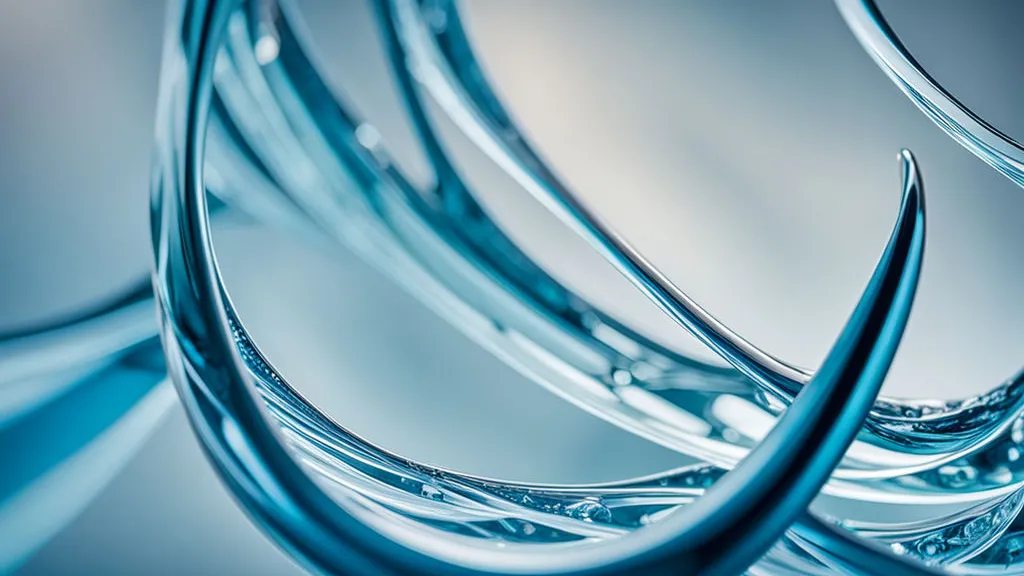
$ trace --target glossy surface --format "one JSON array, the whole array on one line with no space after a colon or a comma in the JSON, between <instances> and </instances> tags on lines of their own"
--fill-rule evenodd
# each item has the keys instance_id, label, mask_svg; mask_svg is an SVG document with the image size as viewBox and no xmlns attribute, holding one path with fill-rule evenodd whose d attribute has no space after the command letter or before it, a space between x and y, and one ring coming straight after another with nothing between
<instances>
[{"instance_id":1,"label":"glossy surface","mask_svg":"<svg viewBox=\"0 0 1024 576\"><path fill-rule=\"evenodd\" d=\"M317 535L318 511L304 509L310 526L282 516L280 497L317 502L317 485L305 483L288 461L323 484L329 498L342 503L358 495L370 514L364 521L402 524L405 518L431 526L446 548L467 545L461 538L499 540L502 554L481 553L471 566L498 571L526 562L532 546L597 542L647 524L699 495L761 440L763 447L737 469L730 497L714 506L714 495L730 489L729 479L680 516L704 513L683 527L740 542L732 566L702 555L693 567L731 572L769 544L790 521L737 527L714 520L767 503L783 518L792 519L817 490L792 485L825 480L809 455L781 472L805 472L779 481L802 495L784 507L775 497L760 501L749 470L781 431L765 436L773 418L811 376L761 351L715 321L565 191L555 186L555 198L572 208L563 215L638 284L705 341L735 352L739 373L673 351L629 329L561 285L528 260L476 204L423 115L415 82L422 81L461 127L477 134L479 145L512 171L542 172L529 177L544 183L544 164L526 148L508 119L488 135L479 100L456 73L432 83L423 66L431 48L414 41L429 30L412 4L391 4L407 13L405 25L385 8L382 23L392 31L391 45L400 79L408 63L413 74L402 83L440 183L436 191L419 192L390 164L371 127L336 105L283 15L266 3L226 17L227 45L213 77L217 87L207 174L213 172L222 198L265 220L306 235L310 222L364 257L491 351L533 379L601 417L662 444L716 464L605 485L548 486L487 480L414 464L385 452L339 428L293 392L257 351L225 296L221 326L204 311L198 318L165 303L165 311L190 329L173 331L172 358L179 353L178 382L217 365L213 378L237 378L219 372L225 365L203 357L206 338L232 341L240 383L210 392L182 389L204 412L193 416L223 474L272 533L309 561L330 571L342 570L303 538L360 541L359 524L326 520L326 534ZM942 564L976 560L960 570L985 572L987 566L1014 564L1014 520L1020 510L1013 454L1019 438L1017 387L1013 384L966 402L875 403L872 424L859 436L889 452L852 451L826 490L833 495L889 503L980 502L963 512L914 523L845 525L900 552ZM788 568L814 573L829 566L861 572L891 561L895 570L914 570L809 517L752 570L764 574ZM270 445L267 470L291 491L261 496L246 473L266 480L227 425L204 429L201 423L240 400L223 390L241 391L248 372L285 435L261 431L258 404L243 430L286 447L283 455ZM104 342L75 335L76 325L117 317L119 305L66 326L50 327L67 349L84 351L67 361L70 368L115 356L131 346L114 342L106 353L76 344ZM425 7L443 46L460 54L461 66L476 66L467 44L449 33L461 29L452 5ZM189 250L212 251L201 199L184 199L186 219L196 219L199 232L180 253L185 262L196 257ZM882 329L879 354L891 357L910 302L904 288L895 328ZM46 396L12 395L10 417L52 406ZM168 158L199 145L204 127L201 121L184 136L184 150L161 140ZM904 191L912 201L921 190L911 156L903 155ZM32 350L12 356L15 375L41 366ZM75 375L53 378L56 396L67 386L88 390ZM842 455L844 443L825 443L824 462ZM518 149L494 152L494 142L503 138L520 143ZM911 274L915 283L920 254L902 257ZM432 568L431 559L414 556L409 561L401 567ZM394 541L417 547L400 528L391 528ZM202 98L191 94L178 97L202 111ZM918 231L905 233L923 247L923 212ZM479 73L472 88L493 99ZM206 265L215 290L222 292L213 264ZM401 41L419 51L418 56L401 55ZM208 30L186 41L200 45L209 40ZM151 343L151 328L140 328L136 337ZM873 368L876 392L885 368ZM466 554L456 552L454 565L466 562ZM885 306L866 295L863 305ZM602 563L603 550L587 560ZM478 117L459 120L466 109ZM651 402L663 394L671 404ZM915 219L913 204L902 213ZM439 544L425 545L432 556Z\"/></svg>"}]
</instances>

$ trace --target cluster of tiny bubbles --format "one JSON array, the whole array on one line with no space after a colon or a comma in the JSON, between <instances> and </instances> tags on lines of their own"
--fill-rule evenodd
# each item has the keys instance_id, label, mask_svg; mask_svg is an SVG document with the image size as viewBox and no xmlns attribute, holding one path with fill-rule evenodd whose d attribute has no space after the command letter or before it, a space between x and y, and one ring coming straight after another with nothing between
<instances>
[{"instance_id":1,"label":"cluster of tiny bubbles","mask_svg":"<svg viewBox=\"0 0 1024 576\"><path fill-rule=\"evenodd\" d=\"M570 517L588 522L605 523L610 523L612 519L612 515L611 511L599 498L588 497L580 501L565 508L565 513Z\"/></svg>"},{"instance_id":2,"label":"cluster of tiny bubbles","mask_svg":"<svg viewBox=\"0 0 1024 576\"><path fill-rule=\"evenodd\" d=\"M278 376L261 357L238 322L233 316L229 316L228 321L232 336L236 346L243 361L253 375L265 382L273 382L279 384L283 384Z\"/></svg>"},{"instance_id":3,"label":"cluster of tiny bubbles","mask_svg":"<svg viewBox=\"0 0 1024 576\"><path fill-rule=\"evenodd\" d=\"M998 508L994 516L984 515L978 517L964 524L959 535L950 538L951 543L960 545L964 545L974 541L989 531L994 524L1001 522L1006 513L1002 508Z\"/></svg>"},{"instance_id":4,"label":"cluster of tiny bubbles","mask_svg":"<svg viewBox=\"0 0 1024 576\"><path fill-rule=\"evenodd\" d=\"M595 523L608 524L612 522L612 513L610 509L600 498L587 496L573 503L566 503L563 498L557 498L546 495L542 490L532 491L513 492L508 490L496 489L494 492L510 501L529 508L547 513L560 515L576 519Z\"/></svg>"},{"instance_id":5,"label":"cluster of tiny bubbles","mask_svg":"<svg viewBox=\"0 0 1024 576\"><path fill-rule=\"evenodd\" d=\"M926 480L944 488L959 490L980 486L1002 487L1021 480L1021 474L1024 469L1024 417L1018 416L1013 422L1009 430L1002 435L1000 439L979 452L964 459L955 461L924 474Z\"/></svg>"},{"instance_id":6,"label":"cluster of tiny bubbles","mask_svg":"<svg viewBox=\"0 0 1024 576\"><path fill-rule=\"evenodd\" d=\"M987 513L961 525L951 527L947 530L934 533L919 540L915 547L917 556L928 563L939 563L952 552L969 547L976 543L978 539L985 536L992 528L994 523L1003 520L998 515L1004 511L998 507L994 518Z\"/></svg>"},{"instance_id":7,"label":"cluster of tiny bubbles","mask_svg":"<svg viewBox=\"0 0 1024 576\"><path fill-rule=\"evenodd\" d=\"M927 563L937 563L947 554L952 543L946 541L943 533L937 533L921 539L916 544L915 549L915 555Z\"/></svg>"},{"instance_id":8,"label":"cluster of tiny bubbles","mask_svg":"<svg viewBox=\"0 0 1024 576\"><path fill-rule=\"evenodd\" d=\"M1024 558L1024 532L1017 532L1004 534L997 543L984 551L973 559L972 562L978 564L982 564L1008 566L1017 562Z\"/></svg>"}]
</instances>

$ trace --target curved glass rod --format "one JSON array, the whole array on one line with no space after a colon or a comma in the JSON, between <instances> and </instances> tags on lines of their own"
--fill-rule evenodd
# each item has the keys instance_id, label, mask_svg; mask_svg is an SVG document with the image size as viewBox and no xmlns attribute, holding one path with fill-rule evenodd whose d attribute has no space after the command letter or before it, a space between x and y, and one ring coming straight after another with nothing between
<instances>
[{"instance_id":1,"label":"curved glass rod","mask_svg":"<svg viewBox=\"0 0 1024 576\"><path fill-rule=\"evenodd\" d=\"M588 311L579 319L536 294L558 294L565 289L532 272L529 260L510 252L478 254L476 247L502 245L502 238L486 235L467 241L465 218L439 218L438 211L400 176L379 144L368 147L360 136L374 129L353 117L323 84L299 43L304 34L294 31L274 3L263 3L230 22L228 43L215 75L218 93L270 176L330 233L482 345L527 376L596 415L661 444L729 469L771 428L774 418L750 402L744 388L722 389L732 381L697 365L677 363L671 368L683 386L697 387L696 394L679 387L646 386L639 374L667 368L671 359L625 345L619 332L613 340L603 335L612 331ZM1020 449L1010 431L983 450L974 450L967 461L954 463L963 453L918 457L880 452L868 454L882 464L870 470L841 467L833 473L836 479L859 479L857 484L830 481L825 492L847 498L906 504L969 502L1008 494L1021 484L1016 465L1005 457ZM276 44L275 59L258 62L253 54L255 44ZM491 265L504 255L517 264L511 268ZM583 304L566 292L575 309Z\"/></svg>"},{"instance_id":2,"label":"curved glass rod","mask_svg":"<svg viewBox=\"0 0 1024 576\"><path fill-rule=\"evenodd\" d=\"M162 353L155 329L149 280L115 300L67 319L0 335L0 455L4 455L0 484L0 573L11 573L76 517L141 447L176 400L163 370Z\"/></svg>"},{"instance_id":3,"label":"curved glass rod","mask_svg":"<svg viewBox=\"0 0 1024 576\"><path fill-rule=\"evenodd\" d=\"M63 322L5 334L0 346L0 380L5 384L0 390L0 402L4 413L11 417L32 408L35 403L44 403L51 397L80 384L85 373L102 367L104 376L95 380L117 381L118 368L108 366L126 349L151 337L154 332L149 311L150 302L145 298L149 282L144 280L115 301L83 313L70 322ZM285 227L295 234L307 231L308 225L290 215L296 209L295 202L284 198L279 202L280 191L264 181L267 176L258 172L259 160L251 157L234 158L229 153L244 144L235 127L225 121L223 103L215 102L220 111L211 128L213 140L207 166L207 177L218 196L263 220ZM732 385L710 366L707 372L690 375L684 363L674 376L663 376L657 385L673 390L672 380L677 378L687 386L742 394L744 389ZM646 360L649 371L666 360L659 360L655 350ZM224 186L224 181L239 182L245 194ZM619 362L637 372L635 361ZM601 326L606 329L615 329L608 319ZM65 371L80 365L82 373ZM711 379L712 387L700 385L701 381ZM48 515L36 514L36 521ZM617 382L613 389L624 390ZM49 389L49 383L60 386ZM66 512L71 507L61 507Z\"/></svg>"},{"instance_id":4,"label":"curved glass rod","mask_svg":"<svg viewBox=\"0 0 1024 576\"><path fill-rule=\"evenodd\" d=\"M63 391L58 388L50 389L44 384L53 383L70 388L82 382L79 373L64 373L68 367L84 364L83 373L105 366L103 374L112 374L96 380L117 381L118 369L108 367L126 349L154 335L149 309L152 303L143 301L149 282L140 282L122 298L80 315L72 322L64 322L6 334L0 345L0 379L5 385L0 390L0 402L9 416L31 409L34 403L44 403L52 395ZM218 112L213 121L206 173L211 189L221 198L262 220L288 229L293 235L307 233L309 229L299 202L285 195L268 180L273 178L260 170L261 163L252 151L233 155L239 148L246 149L244 138L227 118L223 103L215 100L214 105ZM676 393L678 386L667 385L676 377L685 385L703 390L743 394L744 388L733 385L710 367L706 372L689 373L683 359L674 376L662 377L657 385ZM953 467L949 477L961 479L949 482L944 474L916 478L911 485L936 490L969 487L961 467ZM644 362L648 372L667 361L650 352ZM630 387L616 383L608 389L622 395L623 400L630 399L626 392ZM617 364L639 374L635 359ZM387 257L385 253L360 253L368 259ZM722 412L713 404L695 412ZM720 399L743 403L741 397L727 396ZM356 122L347 127L350 133L363 125ZM424 237L414 236L409 241L414 244ZM438 225L427 218L423 226ZM615 327L606 323L599 325L607 330ZM974 478L983 479L987 474L975 473ZM605 369L603 374L613 375L614 369ZM226 182L237 183L235 188L225 186ZM736 461L744 452L734 452ZM372 187L381 191L380 181ZM401 189L407 192L411 188L402 184ZM1005 483L997 487L1005 493ZM379 199L392 203L385 195ZM47 515L37 514L36 521ZM709 379L711 386L701 385ZM283 58L289 54L286 45Z\"/></svg>"},{"instance_id":5,"label":"curved glass rod","mask_svg":"<svg viewBox=\"0 0 1024 576\"><path fill-rule=\"evenodd\" d=\"M930 532L921 532L926 528L909 526L900 528L895 525L888 525L883 528L862 526L855 528L862 531L880 533L886 541L912 551L917 555L943 562L960 560L983 548L1004 529L1002 519L1017 514L1013 511L1016 501L1013 496L996 503L984 505L966 515L964 520L936 519L931 525ZM617 483L611 486L612 492L601 492L598 486L565 488L533 486L518 486L522 490L529 490L539 499L541 493L554 494L567 491L578 499L583 492L590 494L591 498L565 505L566 514L584 517L589 520L596 518L600 521L604 516L600 502L609 503L608 508L618 511L630 508L621 503L636 500L643 501L645 505L650 505L645 499L665 503L685 502L687 498L681 498L670 490L666 491L652 490L648 487L641 492L637 492L645 483L651 486L656 479L661 488L669 487L671 482L688 486L703 486L720 475L722 471L712 468L700 468L687 473L666 474L650 479ZM101 325L126 314L124 310L141 301L141 290L134 290L131 297L120 299L118 303L84 314L74 322L46 327L52 330L71 328L68 334L62 336L71 336L71 341L84 335L79 342L92 343L92 338L75 327L92 320L101 320ZM236 159L232 162L211 158L212 165L207 163L206 174L210 180L246 180L236 175L227 176L232 169L245 165ZM806 560L792 554L786 554L784 548L794 544L785 542L782 549L776 547L765 561L775 564L789 562L789 567L800 566L800 572L817 573L813 566L806 564ZM968 529L975 538L946 550L935 550L930 552L934 547L930 542L935 539L957 534ZM232 201L241 205L261 206L271 199L254 193L251 177L244 187L249 194L231 195ZM105 388L109 391L120 381L115 377L119 374L114 370L111 375L95 380L106 382ZM15 334L23 345L27 339L30 343L38 334ZM218 146L211 146L210 157L218 157ZM11 365L3 357L0 361L0 370ZM991 529L986 532L981 530L978 525L987 522ZM215 134L226 129L215 124L211 128ZM0 513L0 522L4 522L12 516ZM31 514L34 524L38 524L39 516ZM591 529L592 534L606 534L598 529ZM16 539L5 543L18 545L21 540ZM512 490L515 485L503 484L505 489ZM258 213L262 210L249 208L249 212ZM15 360L24 360L25 356L14 356ZM88 388L103 390L95 384ZM130 369L120 375L132 375ZM31 362L26 365L41 366L36 362ZM148 324L149 320L147 313L143 321ZM28 524L19 522L23 530ZM807 519L807 523L813 526L813 520ZM19 352L26 352L25 345ZM222 190L219 195L227 197ZM528 532L537 528L526 528ZM153 344L150 339L146 345ZM64 341L65 350L69 348ZM424 498L430 494L421 494ZM696 494L700 489L693 489ZM15 507L23 510L24 506ZM28 357L32 357L30 349Z\"/></svg>"},{"instance_id":6,"label":"curved glass rod","mask_svg":"<svg viewBox=\"0 0 1024 576\"><path fill-rule=\"evenodd\" d=\"M43 377L62 377L73 358L102 365L102 369L86 378L75 373L76 380L67 387L76 391L57 402L44 403L25 425L0 429L0 448L12 446L45 430L62 429L79 442L95 439L69 450L54 449L47 453L55 472L34 468L12 468L12 477L25 479L10 486L27 486L0 500L0 525L18 526L19 538L8 538L0 548L0 564L6 572L33 552L81 509L148 435L172 405L168 386L160 384L144 397L133 396L141 383L162 382L163 366L151 314L152 299L148 281L138 283L125 295L67 320L6 334L0 342L0 372L10 376L19 372L18 366L34 368L32 383ZM687 503L724 472L719 468L699 466L646 478L599 485L566 487L501 483L464 477L460 490L483 486L491 498L514 499L524 509L470 510L465 529L484 537L515 538L516 533L506 533L509 526L531 535L541 526L558 526L562 538L583 537L595 541L644 525L673 507ZM206 173L220 183L210 188L219 196L264 220L290 228L293 234L309 227L289 220L282 206L273 207L272 198L280 193L270 188L240 155L230 156L230 146L243 145L222 116L214 119ZM999 520L1020 502L1014 496L954 517L937 519L927 528L912 525L850 526L853 530L879 534L878 539L892 546L901 545L920 556L927 551L918 542L960 530L959 526L991 518L992 530L952 553L932 554L933 561L962 557L1002 533ZM795 537L790 535L770 553L771 562L812 574L820 568L783 551ZM92 413L114 423L109 429L92 427L95 419L68 428L67 410L79 410L102 402L106 410ZM223 185L229 167L234 171L230 180L247 194ZM18 450L0 450L19 463ZM588 525L587 521L611 524L612 528ZM74 491L62 479L74 476ZM421 487L419 497L430 497L430 491ZM5 378L5 386L22 382ZM535 524L521 521L523 515L534 520ZM0 397L8 389L0 386Z\"/></svg>"},{"instance_id":7,"label":"curved glass rod","mask_svg":"<svg viewBox=\"0 0 1024 576\"><path fill-rule=\"evenodd\" d=\"M180 12L180 26L172 29L166 47L158 132L159 162L154 189L154 233L159 304L165 321L163 333L171 371L202 440L228 483L256 517L294 553L322 570L357 573L372 565L385 571L443 573L512 573L535 568L551 573L591 573L648 568L654 573L741 568L761 555L810 501L847 448L871 406L905 324L916 281L923 244L923 212L919 186L908 186L897 228L862 301L826 363L764 441L745 460L683 514L672 515L649 528L584 552L571 547L546 556L507 554L434 539L399 522L386 522L359 506L355 492L334 502L312 481L283 444L281 433L270 419L246 370L244 336L224 297L212 251L201 170L215 56L234 3L196 0ZM889 556L877 554L879 565L897 562ZM909 157L904 157L904 168L913 168Z\"/></svg>"},{"instance_id":8,"label":"curved glass rod","mask_svg":"<svg viewBox=\"0 0 1024 576\"><path fill-rule=\"evenodd\" d=\"M216 76L219 94L275 180L287 189L339 239L469 335L529 377L598 416L666 446L729 468L770 428L774 418L747 400L746 384L739 375L646 347L644 341L605 322L604 316L541 272L504 237L486 216L470 207L467 193L455 215L444 212L451 203L431 203L432 195L422 196L390 165L379 143L367 148L359 134L374 132L371 126L353 118L319 79L318 71L310 64L287 15L271 3L249 11L251 21L230 23L229 47ZM969 501L1009 493L1019 478L988 474L989 450L1004 451L1013 446L993 442L990 448L924 456L853 449L856 468L844 464L834 474L841 479L903 478L898 482L852 488L841 483L829 483L827 493L865 499L934 502L937 497ZM970 456L977 481L948 483L933 470L964 456ZM277 58L258 63L253 55L253 44L275 42ZM454 188L450 182L440 194L449 196ZM727 438L738 433L746 439L738 443ZM487 318L500 319L498 328Z\"/></svg>"},{"instance_id":9,"label":"curved glass rod","mask_svg":"<svg viewBox=\"0 0 1024 576\"><path fill-rule=\"evenodd\" d=\"M175 394L167 378L155 317L151 274L146 273L120 295L67 317L0 333L0 453L5 459L0 477L0 565L0 574L12 573L81 513L140 449L176 403ZM275 199L278 195L252 173L251 165L237 157L239 141L227 143L221 116L211 125L211 161L230 167L234 182L243 181L246 194L218 185L214 191L221 198L231 198L232 204L300 237L309 236L308 226L301 224ZM223 221L233 219L218 201L213 201L210 208Z\"/></svg>"},{"instance_id":10,"label":"curved glass rod","mask_svg":"<svg viewBox=\"0 0 1024 576\"><path fill-rule=\"evenodd\" d=\"M1024 146L991 125L968 108L930 76L909 52L889 25L873 0L836 0L836 4L846 23L862 46L900 90L945 133L976 156L1018 185L1024 187Z\"/></svg>"},{"instance_id":11,"label":"curved glass rod","mask_svg":"<svg viewBox=\"0 0 1024 576\"><path fill-rule=\"evenodd\" d=\"M812 374L772 356L729 329L678 288L560 181L526 140L491 89L465 35L454 0L382 0L377 3L391 52L393 66L422 135L430 132L418 86L433 99L463 133L545 207L585 239L660 308L769 394L763 405L776 411L789 404ZM962 456L1003 436L1024 409L1024 370L1005 383L980 396L957 401L908 401L882 398L876 403L860 440L894 451L921 454L958 453ZM450 178L455 170L445 162L438 167L439 179ZM433 159L444 155L438 142L426 145Z\"/></svg>"},{"instance_id":12,"label":"curved glass rod","mask_svg":"<svg viewBox=\"0 0 1024 576\"><path fill-rule=\"evenodd\" d=\"M120 387L123 405L104 400L108 407L121 406L121 413L105 411L113 433L106 433L107 428L62 427L68 438L96 439L71 451L53 450L46 455L47 466L23 470L22 480L8 487L7 505L0 512L0 524L20 525L23 537L6 539L1 555L6 565L27 556L74 516L105 483L109 476L92 474L88 470L105 470L111 474L138 447L116 439L132 436L140 443L170 406L165 387L156 386L151 393L137 397L129 396L134 387L123 382L147 384L160 375L162 368L147 368L141 372L135 360L126 365L122 359L131 350L155 347L150 280L142 280L115 300L76 315L73 319L10 332L0 337L0 420L9 422L30 413L21 426L4 426L5 437L18 438L30 423L38 428L41 422L52 422L70 402L85 406L93 403L89 398L105 398ZM245 144L221 112L215 119L206 175L217 195L250 214L300 235L309 229L305 222L291 216L297 208L285 197L258 173L258 159L233 157L231 152ZM702 379L715 379L716 373L688 377L684 364L677 376L664 377L659 385L671 384L671 378L679 378L692 387ZM62 478L76 474L78 491L61 490L53 478ZM744 390L719 377L715 389L740 393ZM55 502L56 489L63 497L61 506L33 507L30 503ZM244 194L224 185L225 181L238 182ZM132 352L130 358L148 357L151 352ZM28 486L56 486L52 489L35 488L29 491ZM101 446L121 446L124 450L106 449ZM58 476L47 471L63 470ZM151 414L144 418L134 414Z\"/></svg>"},{"instance_id":13,"label":"curved glass rod","mask_svg":"<svg viewBox=\"0 0 1024 576\"><path fill-rule=\"evenodd\" d=\"M134 360L120 360L79 384L76 393L39 411L30 426L0 430L0 448L17 443L26 436L60 429L81 440L90 438L89 424L66 414L103 403L107 414L120 418L109 432L104 432L52 472L43 475L13 497L0 498L0 526L18 527L4 532L21 536L6 539L0 547L0 567L9 572L79 511L157 424L172 402L167 385L159 384L123 417L120 408L132 405L137 384L158 381L163 373L158 341L152 337L129 353ZM424 484L405 479L397 487L421 497L436 499L438 494L469 491L518 505L486 510L452 497L443 500L463 518L464 529L480 537L514 538L536 534L538 530L550 530L546 537L604 539L649 523L673 506L686 505L722 473L711 467L697 466L644 478L600 485L570 487L500 484L490 481L452 476L446 479L434 477ZM847 526L911 554L934 561L965 558L1000 537L1005 519L1018 514L1021 498L1017 496L923 526L906 525ZM807 574L817 573L815 565L785 554L786 540L768 554L772 561ZM104 314L83 314L78 320L61 324L57 329L80 327L106 315L100 332L111 329L111 321L131 319L112 307ZM937 539L947 540L982 520L990 530L975 529L963 544L935 550L928 543ZM78 329L64 335L88 343L95 331ZM404 502L403 512L417 513L415 502ZM6 455L18 463L17 450L3 450ZM249 361L250 369L262 374L258 363ZM24 476L20 468L7 468L17 476ZM82 424L68 429L68 422ZM396 489L392 484L379 489Z\"/></svg>"}]
</instances>

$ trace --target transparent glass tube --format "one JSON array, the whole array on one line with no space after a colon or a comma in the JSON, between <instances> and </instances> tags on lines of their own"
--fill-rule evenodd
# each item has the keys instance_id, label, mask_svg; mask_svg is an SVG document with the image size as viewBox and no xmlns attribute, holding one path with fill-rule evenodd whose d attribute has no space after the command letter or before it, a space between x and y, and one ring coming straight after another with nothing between
<instances>
[{"instance_id":1,"label":"transparent glass tube","mask_svg":"<svg viewBox=\"0 0 1024 576\"><path fill-rule=\"evenodd\" d=\"M454 0L391 0L380 4L384 29L389 32L393 68L401 79L400 83L424 139L432 138L422 99L428 95L468 137L528 192L601 253L661 309L763 390L760 405L776 413L791 402L813 373L776 358L725 326L660 272L561 181L533 149L492 90L467 38ZM875 448L854 448L848 456L846 465L855 470L837 470L837 476L866 477L904 474L973 455L1008 438L1012 424L1024 411L1024 371L981 396L953 401L929 399L915 401L879 398L859 439ZM437 158L444 156L442 144L435 142L429 146L441 179L458 179L451 165Z\"/></svg>"},{"instance_id":2,"label":"transparent glass tube","mask_svg":"<svg viewBox=\"0 0 1024 576\"><path fill-rule=\"evenodd\" d=\"M837 462L859 427L859 419L848 421L847 415L869 409L906 319L923 248L923 215L910 156L905 157L907 195L896 232L862 303L823 370L749 458L682 514L672 515L637 533L579 553L573 545L548 556L509 554L466 544L451 536L428 544L406 530L404 522L383 521L355 505L374 496L352 488L332 502L282 444L297 433L324 443L327 420L299 398L262 362L229 305L213 261L200 169L204 155L203 143L217 43L228 24L231 4L194 2L183 14L182 26L169 37L158 142L161 160L155 194L159 303L165 317L165 344L175 378L196 427L229 484L257 517L294 552L319 568L346 572L365 557L394 569L457 572L473 569L496 573L524 569L561 572L608 571L612 566L685 569L687 559L706 568L750 562L775 539L763 537L773 524L783 530L814 496L797 489L808 482L820 486L832 465L820 469L814 462ZM382 460L405 466L410 473L429 469L389 455L337 428L344 438L364 451L359 461ZM722 546L710 547L706 555L690 557L691 552L728 533L742 538L730 538L728 559L721 557ZM271 407L278 420L269 420L261 405L269 393L278 394ZM796 457L792 465L767 471L764 458L778 462ZM896 564L912 572L911 566L881 553L877 561ZM762 521L755 525L741 520L756 509ZM282 416L292 419L283 438L278 428ZM421 489L421 496L433 501L434 491ZM772 503L767 517L758 502ZM814 426L826 417L827 431ZM255 385L247 379L253 371L259 376ZM430 548L428 557L412 551ZM863 559L877 549L860 550Z\"/></svg>"},{"instance_id":3,"label":"transparent glass tube","mask_svg":"<svg viewBox=\"0 0 1024 576\"><path fill-rule=\"evenodd\" d=\"M1024 186L1024 146L994 127L958 100L927 73L901 42L884 17L873 0L836 0L836 5L849 27L863 47L898 88L929 118L948 136L1019 186Z\"/></svg>"},{"instance_id":4,"label":"transparent glass tube","mask_svg":"<svg viewBox=\"0 0 1024 576\"><path fill-rule=\"evenodd\" d=\"M218 92L272 177L339 239L483 345L528 376L589 411L656 442L723 467L732 467L772 424L771 414L758 407L754 389L737 373L677 355L643 339L563 287L530 262L473 203L470 192L446 165L439 146L430 146L431 136L423 136L439 172L450 172L435 191L420 193L391 165L378 140L368 148L358 134L375 132L371 126L356 119L323 84L300 41L304 33L294 31L290 11L275 8L253 11L248 25L238 15L217 75ZM1015 449L1009 432L959 452L923 455L854 449L854 458L873 458L873 466L840 466L835 478L859 482L832 482L825 488L828 495L904 503L969 502L1008 494L1020 485L1016 475L1005 475L999 456ZM252 55L255 42L274 42L275 58L261 63ZM725 439L727 425L744 438L737 442ZM967 455L970 462L943 466ZM998 429L1009 429L1013 422L1003 422Z\"/></svg>"},{"instance_id":5,"label":"transparent glass tube","mask_svg":"<svg viewBox=\"0 0 1024 576\"><path fill-rule=\"evenodd\" d=\"M694 360L649 341L557 283L523 255L478 207L425 120L413 83L425 80L415 58L396 60L413 116L438 176L438 188L425 194L412 187L388 161L370 126L355 119L323 85L289 21L274 2L191 2L168 46L161 106L160 162L154 193L165 193L154 214L167 348L175 380L207 448L227 481L266 529L314 568L335 572L414 568L429 571L504 573L510 570L601 573L643 565L679 569L661 556L666 541L731 534L736 559L694 559L693 568L745 565L770 544L771 526L731 527L716 520L744 510L734 500L770 502L774 515L800 519L750 572L871 573L884 566L895 574L927 572L924 567L892 556L836 526L799 512L817 490L794 487L823 472L802 461L802 479L777 481L800 493L790 502L753 485L752 468L771 481L771 443L800 441L796 423L767 434L788 399L761 395L742 372ZM385 452L344 430L295 393L262 358L231 306L212 260L204 193L206 187L247 213L308 237L311 223L352 248L497 355L560 395L624 428L711 463L615 483L569 486L510 483L428 467ZM914 523L843 523L843 527L898 553L967 573L1018 570L1020 494L1015 471L998 477L1020 428L1005 418L994 433L923 446L917 461L875 457L874 468L842 465L825 492L893 504L978 501L964 511ZM146 309L152 304L144 284L124 299L65 323L0 339L0 444L22 438L28 428L6 427L7 422L52 422L61 401L94 391L108 394L120 377L139 379L139 365L161 391L163 367ZM874 342L871 355L886 365L905 321L923 243L923 213L912 208L921 190L911 156L903 156L905 202L900 223L858 313L880 313L892 326L874 334L852 319L844 341ZM891 408L910 432L895 444L924 443L951 419L991 418L998 401L1012 408L1018 399L1012 382L1006 392L959 403L874 404L874 418ZM114 421L154 424L170 403L142 402L125 394L110 412ZM449 4L436 42L475 66L464 37L443 37L462 28ZM830 356L833 394L858 368L841 361L843 339ZM840 443L802 439L821 448L812 458L837 460L844 450ZM874 365L862 369L860 381L877 379L875 393L847 390L846 394L874 396L886 366ZM896 303L885 313L884 266L907 267L889 274ZM642 399L671 389L676 413ZM197 288L215 294L222 307L205 308L194 300ZM254 47L268 38L277 44L274 58L256 57ZM395 35L399 21L381 4L382 24ZM746 432L730 412L759 422ZM870 401L861 397L842 410L868 409ZM725 428L745 432L740 440L721 437ZM199 286L173 281L198 272ZM841 422L851 435L860 420L850 417ZM392 55L407 57L392 34ZM725 477L708 499L694 500ZM17 517L0 507L0 523ZM7 383L50 382L20 389ZM205 185L193 167L205 163ZM337 543L350 555L324 551ZM94 432L75 430L81 438L99 437ZM565 556L547 562L538 552ZM181 78L186 71L195 72L192 85ZM401 76L408 62L418 74ZM458 78L444 89L460 90ZM777 520L779 534L790 521ZM28 484L43 477L26 473ZM384 534L366 536L367 526ZM442 9L430 2L417 9Z\"/></svg>"}]
</instances>

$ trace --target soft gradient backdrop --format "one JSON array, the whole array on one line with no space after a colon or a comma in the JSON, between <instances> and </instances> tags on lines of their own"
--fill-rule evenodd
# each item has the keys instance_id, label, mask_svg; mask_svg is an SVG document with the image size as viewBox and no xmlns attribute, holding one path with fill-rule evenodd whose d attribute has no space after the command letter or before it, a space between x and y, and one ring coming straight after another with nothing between
<instances>
[{"instance_id":1,"label":"soft gradient backdrop","mask_svg":"<svg viewBox=\"0 0 1024 576\"><path fill-rule=\"evenodd\" d=\"M906 145L917 153L929 193L929 249L915 312L886 391L905 396L958 397L988 389L1017 370L1024 359L1024 308L1021 303L1024 194L946 138L899 93L861 50L830 3L804 0L755 3L600 0L472 1L464 3L472 35L494 80L522 125L563 176L686 290L735 328L780 356L811 367L819 363L855 302L889 233L898 203L897 149ZM476 473L546 481L599 480L652 471L686 461L570 407L501 365L344 250L314 249L255 226L216 232L229 289L257 339L290 380L352 430L407 455ZM124 285L149 266L148 174L165 7L158 0L0 0L0 330L67 313ZM24 574L286 574L300 571L247 521L208 466L178 409L87 511L24 568ZM959 96L1011 135L1022 135L1019 25L1024 5L1013 1L918 1L881 4L912 51ZM450 143L489 206L529 252L578 289L669 343L693 345L449 129ZM420 179L428 174L396 102L367 1L300 0L330 79L379 129L403 166Z\"/></svg>"}]
</instances>

